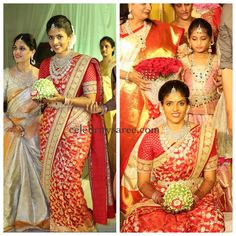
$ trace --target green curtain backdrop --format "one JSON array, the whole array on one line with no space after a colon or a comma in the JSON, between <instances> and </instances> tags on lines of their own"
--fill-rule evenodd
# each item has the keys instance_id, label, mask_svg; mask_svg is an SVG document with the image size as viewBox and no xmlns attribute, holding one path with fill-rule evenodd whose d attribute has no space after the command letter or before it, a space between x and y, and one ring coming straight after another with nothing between
<instances>
[{"instance_id":1,"label":"green curtain backdrop","mask_svg":"<svg viewBox=\"0 0 236 236\"><path fill-rule=\"evenodd\" d=\"M46 33L46 24L50 17L60 14L67 16L74 27L77 38L74 48L75 51L95 57L99 60L102 59L100 54L99 45L99 41L104 35L109 36L116 40L116 4L4 4L4 68L12 66L14 62L13 61L11 52L12 42L15 36L21 33L32 33L36 39L37 43L48 41Z\"/></svg>"}]
</instances>

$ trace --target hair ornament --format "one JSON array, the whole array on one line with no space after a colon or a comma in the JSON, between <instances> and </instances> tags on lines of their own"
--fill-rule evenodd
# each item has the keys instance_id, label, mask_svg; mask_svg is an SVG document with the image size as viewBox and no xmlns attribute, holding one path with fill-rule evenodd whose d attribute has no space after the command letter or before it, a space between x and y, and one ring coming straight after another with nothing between
<instances>
[{"instance_id":1,"label":"hair ornament","mask_svg":"<svg viewBox=\"0 0 236 236\"><path fill-rule=\"evenodd\" d=\"M172 87L171 91L172 96L174 93L174 96L177 92L176 88L173 86L173 89Z\"/></svg>"},{"instance_id":2,"label":"hair ornament","mask_svg":"<svg viewBox=\"0 0 236 236\"><path fill-rule=\"evenodd\" d=\"M199 24L196 31L198 34L202 34L203 32L201 27L200 24Z\"/></svg>"},{"instance_id":3,"label":"hair ornament","mask_svg":"<svg viewBox=\"0 0 236 236\"><path fill-rule=\"evenodd\" d=\"M51 29L57 28L56 27L54 23L51 25Z\"/></svg>"}]
</instances>

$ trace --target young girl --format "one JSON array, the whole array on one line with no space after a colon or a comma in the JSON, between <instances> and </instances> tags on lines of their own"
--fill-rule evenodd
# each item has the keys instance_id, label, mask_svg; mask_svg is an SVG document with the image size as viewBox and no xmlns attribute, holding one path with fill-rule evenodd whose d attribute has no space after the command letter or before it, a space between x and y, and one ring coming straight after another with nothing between
<instances>
[{"instance_id":1,"label":"young girl","mask_svg":"<svg viewBox=\"0 0 236 236\"><path fill-rule=\"evenodd\" d=\"M201 124L206 123L211 123L217 102L218 102L220 96L217 90L215 83L217 79L218 72L219 68L217 55L213 55L211 52L211 48L214 43L212 40L212 30L211 26L208 22L200 18L198 18L191 22L188 32L189 47L193 50L192 54L185 57L182 60L184 67L182 78L184 82L188 85L190 89L191 99L191 107L189 111L189 117L190 121Z\"/></svg>"},{"instance_id":2,"label":"young girl","mask_svg":"<svg viewBox=\"0 0 236 236\"><path fill-rule=\"evenodd\" d=\"M190 90L190 98L191 104L190 109L188 115L189 121L200 124L209 124L213 125L213 118L220 95L216 85L217 77L219 69L218 60L217 55L212 54L212 47L214 44L213 38L212 29L211 25L205 20L201 18L195 18L190 25L188 32L188 38L189 46L193 51L191 54L183 58L182 57L183 69L182 80L189 86ZM219 132L218 134L219 138L218 143L218 153L219 157L223 157L219 160L223 160L228 152L224 146L222 148ZM219 180L223 186L224 190L228 191L230 187L226 188L225 189L226 185L231 186L224 181L220 181L223 179L221 171L220 172L221 166L219 169ZM229 209L230 202L228 205L223 201L223 210ZM222 199L225 199L225 195L222 191L219 195ZM227 183L231 177L227 176ZM229 195L228 202L232 201L231 200ZM225 176L226 173L222 174Z\"/></svg>"}]
</instances>

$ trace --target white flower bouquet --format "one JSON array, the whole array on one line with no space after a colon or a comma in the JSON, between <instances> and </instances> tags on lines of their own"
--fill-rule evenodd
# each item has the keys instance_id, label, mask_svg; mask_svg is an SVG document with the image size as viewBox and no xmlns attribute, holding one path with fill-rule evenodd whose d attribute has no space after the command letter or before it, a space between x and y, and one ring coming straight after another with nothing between
<instances>
[{"instance_id":1,"label":"white flower bouquet","mask_svg":"<svg viewBox=\"0 0 236 236\"><path fill-rule=\"evenodd\" d=\"M187 211L191 209L191 208L194 203L194 199L191 191L187 186L182 183L172 183L167 189L163 198L164 199L163 206L166 210L175 213L179 213L179 212L187 210Z\"/></svg>"},{"instance_id":2,"label":"white flower bouquet","mask_svg":"<svg viewBox=\"0 0 236 236\"><path fill-rule=\"evenodd\" d=\"M51 98L52 97L58 92L54 85L52 81L48 79L39 79L33 84L32 89L31 95L33 99L38 99L38 100Z\"/></svg>"}]
</instances>

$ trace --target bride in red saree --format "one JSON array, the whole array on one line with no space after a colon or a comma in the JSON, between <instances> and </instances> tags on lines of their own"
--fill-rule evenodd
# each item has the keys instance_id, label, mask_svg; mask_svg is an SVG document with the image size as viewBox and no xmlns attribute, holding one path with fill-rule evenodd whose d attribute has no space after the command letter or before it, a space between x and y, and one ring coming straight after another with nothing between
<instances>
[{"instance_id":1,"label":"bride in red saree","mask_svg":"<svg viewBox=\"0 0 236 236\"><path fill-rule=\"evenodd\" d=\"M47 100L47 106L44 111L40 130L41 158L43 163L42 178L42 182L45 192L49 199L50 211L50 231L95 231L94 223L106 224L108 217L114 217L114 211L113 206L109 171L107 165L108 162L105 147L106 143L104 134L102 130L104 127L100 116L95 114L91 115L85 110L86 106L95 101L102 102L102 96L101 77L99 69L99 65L97 61L85 55L76 54L69 49L73 39L73 32L70 21L64 16L59 15L51 18L47 24L47 32L49 39L49 44L56 55L43 61L40 67L39 79L47 78L52 80L58 92L53 98ZM91 188L93 204L93 212L88 209L81 183L81 178L84 165L89 155L89 161Z\"/></svg>"},{"instance_id":2,"label":"bride in red saree","mask_svg":"<svg viewBox=\"0 0 236 236\"><path fill-rule=\"evenodd\" d=\"M160 89L158 98L162 105L162 108L166 118L166 122L159 127L158 132L151 132L145 135L139 147L137 162L137 167L138 177L136 181L143 198L139 202L132 206L127 211L127 215L122 227L122 232L224 232L224 222L223 213L220 211L213 194L211 192L214 186L216 178L217 160L218 160L216 146L216 132L211 127L197 125L193 123L189 123L184 120L189 102L189 89L184 83L178 80L173 80L165 83ZM190 210L186 210L176 214L165 210L163 206L163 197L167 189L171 184L180 182L186 186L191 190L193 196L194 202Z\"/></svg>"},{"instance_id":3,"label":"bride in red saree","mask_svg":"<svg viewBox=\"0 0 236 236\"><path fill-rule=\"evenodd\" d=\"M120 166L121 186L121 210L125 213L127 206L135 203L140 197L137 191L131 189L133 184L128 175L134 176L132 170L127 170L128 166L134 167L135 165L130 162L131 156L135 156L139 145L138 140L140 140L141 132L138 132L141 128L147 127L160 114L159 109L154 109L155 105L148 102L143 91L150 89L150 86L155 91L155 85L152 85L151 82L143 79L141 74L133 68L144 60L160 57L168 57L172 58L176 56L177 48L183 35L183 29L158 21L152 21L148 18L152 7L148 2L144 4L121 4L120 45L120 76L121 80L120 85L120 128L125 131L120 133L120 154L121 162ZM155 115L153 116L150 111L154 111ZM133 130L137 132L129 132L129 130Z\"/></svg>"}]
</instances>

